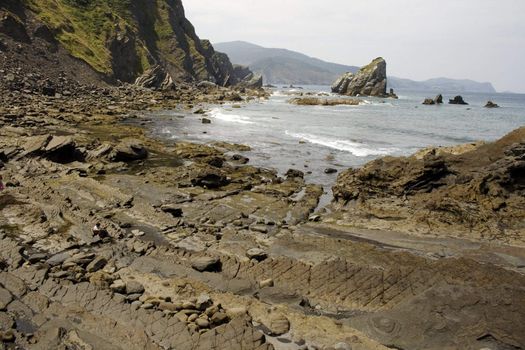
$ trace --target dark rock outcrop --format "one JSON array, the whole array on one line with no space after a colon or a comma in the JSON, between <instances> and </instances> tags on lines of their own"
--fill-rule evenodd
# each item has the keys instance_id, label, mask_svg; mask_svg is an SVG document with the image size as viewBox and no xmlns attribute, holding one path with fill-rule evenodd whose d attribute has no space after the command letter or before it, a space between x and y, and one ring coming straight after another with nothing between
<instances>
[{"instance_id":1,"label":"dark rock outcrop","mask_svg":"<svg viewBox=\"0 0 525 350\"><path fill-rule=\"evenodd\" d=\"M377 58L368 65L360 69L356 74L350 73L346 73L336 80L332 86L332 92L346 95L355 96L360 95L369 96L388 97L386 90L387 83L386 68L386 61L382 58Z\"/></svg>"},{"instance_id":2,"label":"dark rock outcrop","mask_svg":"<svg viewBox=\"0 0 525 350\"><path fill-rule=\"evenodd\" d=\"M443 102L443 98L441 94L438 94L434 99L428 98L427 98L424 100L423 105L431 105L442 104Z\"/></svg>"},{"instance_id":3,"label":"dark rock outcrop","mask_svg":"<svg viewBox=\"0 0 525 350\"><path fill-rule=\"evenodd\" d=\"M162 67L157 65L149 69L145 72L135 81L135 85L147 88L151 88L163 90L167 90L173 88L175 85L171 76Z\"/></svg>"},{"instance_id":4,"label":"dark rock outcrop","mask_svg":"<svg viewBox=\"0 0 525 350\"><path fill-rule=\"evenodd\" d=\"M351 209L354 221L359 217L396 217L387 226L397 229L410 229L416 227L420 230L423 222L432 226L434 231L446 230L449 225L455 225L455 230L462 230L505 240L511 239L515 233L519 237L523 237L523 227L516 223L525 219L525 213L522 209L525 204L525 128L520 128L496 142L475 147L465 146L463 151L457 146L452 149L431 149L426 152L409 157L387 157L370 162L361 169L350 169L340 174L336 184L333 188L334 197L343 210L350 201L355 204Z\"/></svg>"},{"instance_id":5,"label":"dark rock outcrop","mask_svg":"<svg viewBox=\"0 0 525 350\"><path fill-rule=\"evenodd\" d=\"M488 101L485 106L485 108L499 108L499 105L495 103L492 101Z\"/></svg>"},{"instance_id":6,"label":"dark rock outcrop","mask_svg":"<svg viewBox=\"0 0 525 350\"><path fill-rule=\"evenodd\" d=\"M468 103L464 101L463 97L459 95L457 96L456 96L452 99L449 100L449 104L462 105L468 105Z\"/></svg>"}]
</instances>

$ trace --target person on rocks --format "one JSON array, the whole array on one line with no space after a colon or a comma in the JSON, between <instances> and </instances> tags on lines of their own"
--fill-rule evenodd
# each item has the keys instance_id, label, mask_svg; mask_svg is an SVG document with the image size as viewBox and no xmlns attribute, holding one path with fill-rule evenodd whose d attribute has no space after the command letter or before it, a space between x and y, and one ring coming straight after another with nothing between
<instances>
[{"instance_id":1,"label":"person on rocks","mask_svg":"<svg viewBox=\"0 0 525 350\"><path fill-rule=\"evenodd\" d=\"M108 231L101 227L101 224L97 222L93 228L92 230L93 234L93 236L102 239L108 238L109 234L108 236Z\"/></svg>"}]
</instances>

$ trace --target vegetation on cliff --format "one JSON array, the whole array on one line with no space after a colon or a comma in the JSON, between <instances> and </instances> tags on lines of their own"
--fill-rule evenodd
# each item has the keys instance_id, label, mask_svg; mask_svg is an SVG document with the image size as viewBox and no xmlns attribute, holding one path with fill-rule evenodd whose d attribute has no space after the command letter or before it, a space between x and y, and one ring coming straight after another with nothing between
<instances>
[{"instance_id":1,"label":"vegetation on cliff","mask_svg":"<svg viewBox=\"0 0 525 350\"><path fill-rule=\"evenodd\" d=\"M85 62L98 72L110 79L132 82L151 67L162 66L175 81L211 81L221 85L230 85L236 83L232 76L233 68L228 58L224 55L216 53L209 42L198 38L192 25L186 18L181 0L24 0L24 4L35 14L37 19L45 24L53 35L71 55Z\"/></svg>"}]
</instances>

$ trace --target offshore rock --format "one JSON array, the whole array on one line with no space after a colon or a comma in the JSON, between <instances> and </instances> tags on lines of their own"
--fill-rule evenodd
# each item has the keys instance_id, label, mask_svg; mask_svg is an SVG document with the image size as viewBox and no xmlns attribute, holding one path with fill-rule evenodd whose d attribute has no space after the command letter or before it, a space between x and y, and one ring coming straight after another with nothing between
<instances>
[{"instance_id":1,"label":"offshore rock","mask_svg":"<svg viewBox=\"0 0 525 350\"><path fill-rule=\"evenodd\" d=\"M358 71L355 75L352 73L346 73L336 80L332 86L332 92L346 95L355 96L362 95L367 96L388 97L386 90L387 83L386 66L386 61L381 57L375 59L369 64Z\"/></svg>"},{"instance_id":2,"label":"offshore rock","mask_svg":"<svg viewBox=\"0 0 525 350\"><path fill-rule=\"evenodd\" d=\"M468 103L464 101L463 97L459 95L457 96L456 96L452 99L449 100L449 104L462 105L468 105Z\"/></svg>"}]
</instances>

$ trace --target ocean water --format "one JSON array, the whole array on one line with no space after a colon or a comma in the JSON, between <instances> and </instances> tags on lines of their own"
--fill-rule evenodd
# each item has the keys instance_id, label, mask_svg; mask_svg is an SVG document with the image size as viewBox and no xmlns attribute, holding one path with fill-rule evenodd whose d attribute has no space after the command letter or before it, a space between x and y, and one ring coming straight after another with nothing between
<instances>
[{"instance_id":1,"label":"ocean water","mask_svg":"<svg viewBox=\"0 0 525 350\"><path fill-rule=\"evenodd\" d=\"M276 88L269 100L242 104L240 108L232 108L233 105L211 106L206 116L212 123L202 125L199 115L178 111L167 111L157 114L153 121L152 131L155 136L175 140L186 140L206 143L218 140L249 145L253 150L244 154L251 159L250 164L275 169L282 174L292 167L304 171L309 182L322 184L328 190L338 175L324 173L326 168L334 168L340 171L349 167L358 167L373 159L387 155L409 155L424 147L433 146L447 146L483 140L492 141L525 124L525 94L461 94L469 105L463 106L445 104L438 106L425 106L421 104L424 98L435 96L419 92L401 92L398 99L361 98L360 106L298 106L289 104L290 94L301 93L326 94L330 87L318 86L309 86L302 89ZM488 100L498 103L502 108L488 109L483 107ZM445 103L457 94L444 92Z\"/></svg>"}]
</instances>

